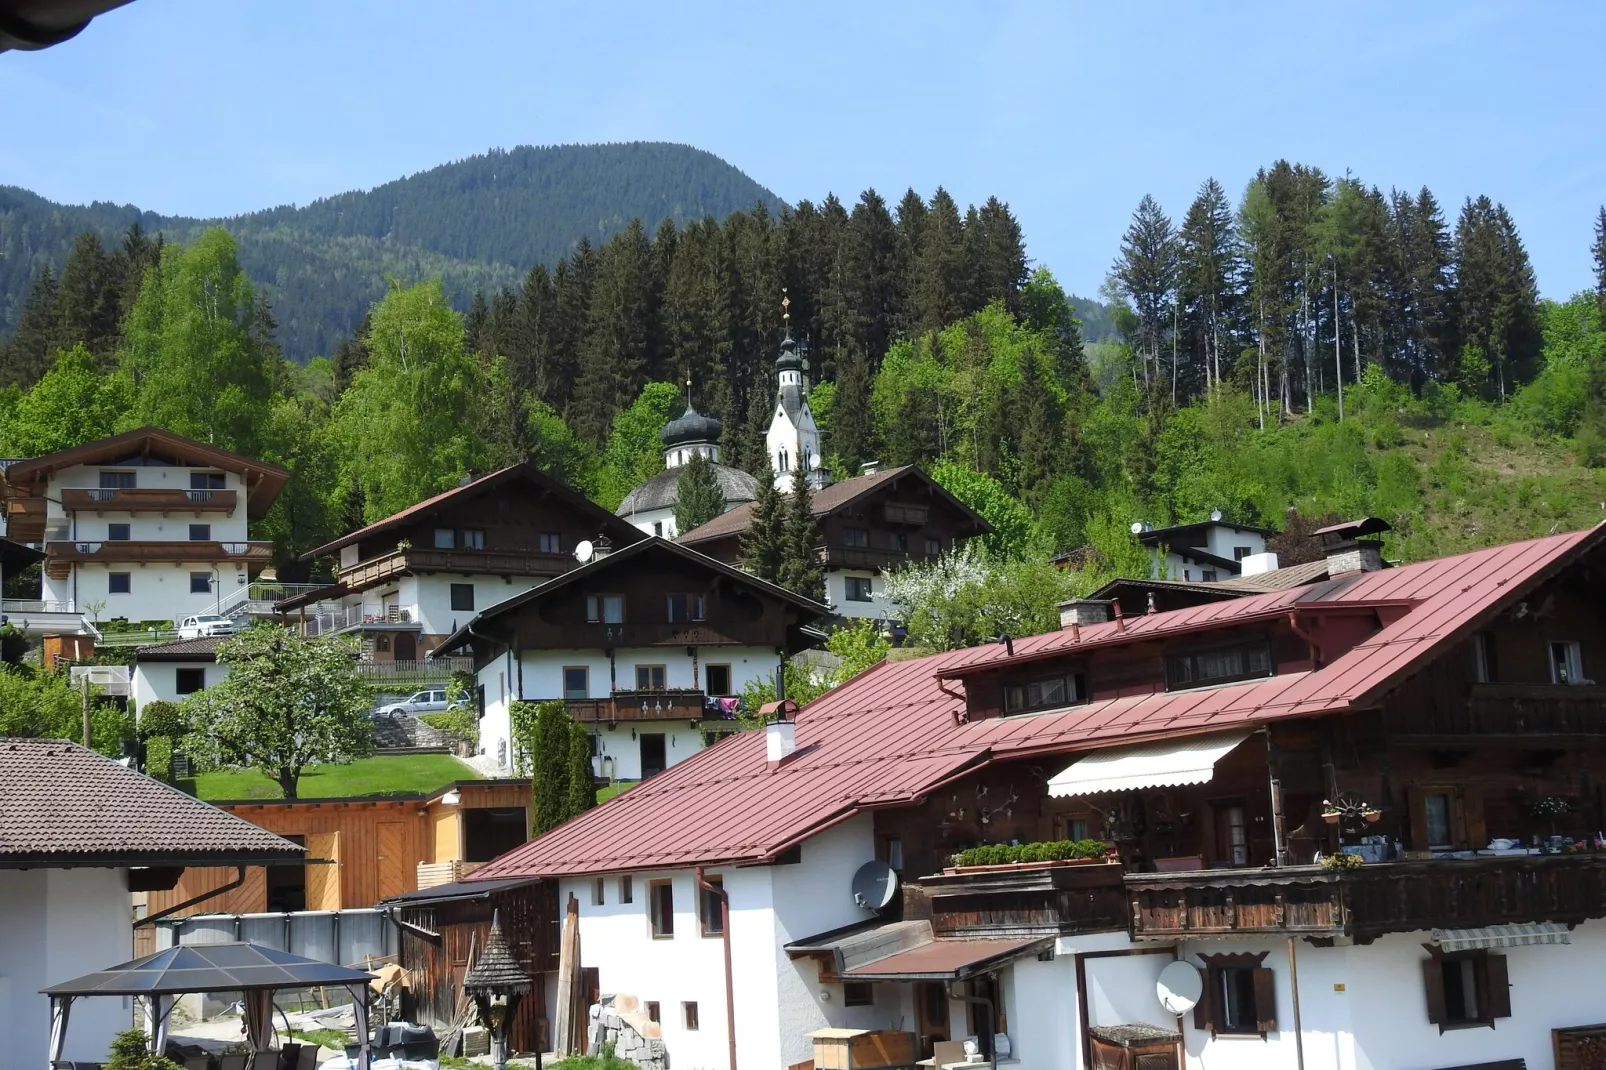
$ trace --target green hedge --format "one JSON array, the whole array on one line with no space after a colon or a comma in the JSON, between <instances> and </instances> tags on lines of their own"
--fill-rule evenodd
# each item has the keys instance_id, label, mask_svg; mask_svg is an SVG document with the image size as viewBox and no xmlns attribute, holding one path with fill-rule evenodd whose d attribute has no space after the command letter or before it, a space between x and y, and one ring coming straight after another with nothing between
<instances>
[{"instance_id":1,"label":"green hedge","mask_svg":"<svg viewBox=\"0 0 1606 1070\"><path fill-rule=\"evenodd\" d=\"M141 707L138 712L138 727L140 736L148 740L154 737L165 737L175 739L185 734L188 728L179 704L164 700L154 700Z\"/></svg>"},{"instance_id":2,"label":"green hedge","mask_svg":"<svg viewBox=\"0 0 1606 1070\"><path fill-rule=\"evenodd\" d=\"M1107 853L1105 841L1094 839L1051 841L1013 845L1009 844L982 845L963 850L952 856L951 864L958 866L996 865L1076 859L1101 858Z\"/></svg>"},{"instance_id":3,"label":"green hedge","mask_svg":"<svg viewBox=\"0 0 1606 1070\"><path fill-rule=\"evenodd\" d=\"M148 737L145 744L145 769L148 776L166 783L172 783L172 767L173 745L172 740L165 736Z\"/></svg>"},{"instance_id":4,"label":"green hedge","mask_svg":"<svg viewBox=\"0 0 1606 1070\"><path fill-rule=\"evenodd\" d=\"M479 737L479 720L475 709L465 707L438 712L423 713L419 715L419 720L430 727L443 732L456 739L477 745Z\"/></svg>"}]
</instances>

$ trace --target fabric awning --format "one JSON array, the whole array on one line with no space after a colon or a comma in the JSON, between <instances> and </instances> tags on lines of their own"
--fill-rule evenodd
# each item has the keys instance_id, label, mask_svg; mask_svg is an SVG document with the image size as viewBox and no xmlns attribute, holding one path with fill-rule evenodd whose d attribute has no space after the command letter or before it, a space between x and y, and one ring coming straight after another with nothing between
<instances>
[{"instance_id":1,"label":"fabric awning","mask_svg":"<svg viewBox=\"0 0 1606 1070\"><path fill-rule=\"evenodd\" d=\"M1515 923L1476 928L1460 929L1433 929L1433 940L1445 952L1537 945L1570 944L1570 929L1563 923Z\"/></svg>"},{"instance_id":2,"label":"fabric awning","mask_svg":"<svg viewBox=\"0 0 1606 1070\"><path fill-rule=\"evenodd\" d=\"M1215 763L1247 738L1250 730L1163 740L1097 752L1079 760L1049 780L1049 795L1059 797L1093 795L1117 791L1209 782L1212 778Z\"/></svg>"}]
</instances>

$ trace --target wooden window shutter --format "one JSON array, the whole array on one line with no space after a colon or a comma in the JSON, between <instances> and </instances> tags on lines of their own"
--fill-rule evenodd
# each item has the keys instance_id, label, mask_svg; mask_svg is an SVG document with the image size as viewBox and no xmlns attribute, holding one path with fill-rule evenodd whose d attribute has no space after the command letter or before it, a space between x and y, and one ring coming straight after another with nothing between
<instances>
[{"instance_id":1,"label":"wooden window shutter","mask_svg":"<svg viewBox=\"0 0 1606 1070\"><path fill-rule=\"evenodd\" d=\"M1484 802L1481 790L1475 787L1468 787L1463 790L1463 801L1465 829L1465 848L1474 850L1482 848L1489 842L1484 815Z\"/></svg>"},{"instance_id":2,"label":"wooden window shutter","mask_svg":"<svg viewBox=\"0 0 1606 1070\"><path fill-rule=\"evenodd\" d=\"M1276 993L1273 970L1263 967L1257 967L1252 970L1257 1016L1257 1029L1263 1033L1273 1032L1277 1030L1276 1013Z\"/></svg>"},{"instance_id":3,"label":"wooden window shutter","mask_svg":"<svg viewBox=\"0 0 1606 1070\"><path fill-rule=\"evenodd\" d=\"M1196 1029L1209 1030L1214 1036L1216 1018L1214 1011L1215 994L1220 982L1218 969L1208 966L1205 971L1205 985L1200 999L1193 1008L1194 1025Z\"/></svg>"},{"instance_id":4,"label":"wooden window shutter","mask_svg":"<svg viewBox=\"0 0 1606 1070\"><path fill-rule=\"evenodd\" d=\"M1419 787L1412 787L1409 792L1410 832L1410 846L1413 850L1424 851L1428 849L1428 833L1423 789Z\"/></svg>"},{"instance_id":5,"label":"wooden window shutter","mask_svg":"<svg viewBox=\"0 0 1606 1070\"><path fill-rule=\"evenodd\" d=\"M1506 956L1487 953L1484 960L1484 976L1486 983L1486 1018L1494 1019L1511 1017L1510 986Z\"/></svg>"},{"instance_id":6,"label":"wooden window shutter","mask_svg":"<svg viewBox=\"0 0 1606 1070\"><path fill-rule=\"evenodd\" d=\"M1428 1022L1441 1026L1441 1031L1448 1018L1446 1007L1442 959L1440 955L1435 954L1423 960L1424 988L1427 1005Z\"/></svg>"}]
</instances>

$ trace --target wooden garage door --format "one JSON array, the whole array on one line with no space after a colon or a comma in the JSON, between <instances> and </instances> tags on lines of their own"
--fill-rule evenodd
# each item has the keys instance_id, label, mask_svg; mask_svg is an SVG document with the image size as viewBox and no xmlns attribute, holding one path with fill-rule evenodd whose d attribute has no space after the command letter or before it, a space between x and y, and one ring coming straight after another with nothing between
<instances>
[{"instance_id":1,"label":"wooden garage door","mask_svg":"<svg viewBox=\"0 0 1606 1070\"><path fill-rule=\"evenodd\" d=\"M401 894L411 889L412 885L409 860L406 850L406 834L404 822L379 822L377 828L377 863L379 887L379 897L382 899Z\"/></svg>"}]
</instances>

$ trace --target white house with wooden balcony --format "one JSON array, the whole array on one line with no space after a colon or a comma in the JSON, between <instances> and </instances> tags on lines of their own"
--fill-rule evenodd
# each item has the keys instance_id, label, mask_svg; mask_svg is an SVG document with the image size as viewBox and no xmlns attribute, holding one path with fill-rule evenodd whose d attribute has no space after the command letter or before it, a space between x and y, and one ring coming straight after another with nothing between
<instances>
[{"instance_id":1,"label":"white house with wooden balcony","mask_svg":"<svg viewBox=\"0 0 1606 1070\"><path fill-rule=\"evenodd\" d=\"M604 537L621 546L646 537L634 527L533 466L519 464L476 478L308 552L304 559L332 559L335 582L285 599L276 606L287 622L310 634L348 634L360 638L366 663L418 664L426 652L487 608L577 566L576 546Z\"/></svg>"},{"instance_id":2,"label":"white house with wooden balcony","mask_svg":"<svg viewBox=\"0 0 1606 1070\"><path fill-rule=\"evenodd\" d=\"M146 427L39 457L12 462L4 467L4 504L9 538L40 547L46 557L38 611L89 617L93 620L176 621L188 615L217 612L219 604L244 589L271 559L272 543L250 539L249 525L266 513L288 479L286 470L154 427Z\"/></svg>"},{"instance_id":3,"label":"white house with wooden balcony","mask_svg":"<svg viewBox=\"0 0 1606 1070\"><path fill-rule=\"evenodd\" d=\"M911 465L882 470L871 464L862 475L812 491L811 506L819 528L819 551L824 571L827 601L837 616L886 620L897 617L897 609L885 596L884 574L913 562L928 562L972 538L992 530L988 523L919 468ZM752 505L742 504L689 532L682 533L676 541L732 565L741 557L741 539L752 519Z\"/></svg>"},{"instance_id":4,"label":"white house with wooden balcony","mask_svg":"<svg viewBox=\"0 0 1606 1070\"><path fill-rule=\"evenodd\" d=\"M517 701L564 700L573 719L587 726L595 738L595 772L613 781L636 781L657 774L739 727L735 717L738 697L750 682L772 679L785 656L824 639L809 626L826 615L826 607L674 543L650 536L630 546L593 557L588 563L491 607L465 622L433 651L438 655L472 653L477 674L481 750L509 768L514 761L510 705Z\"/></svg>"}]
</instances>

